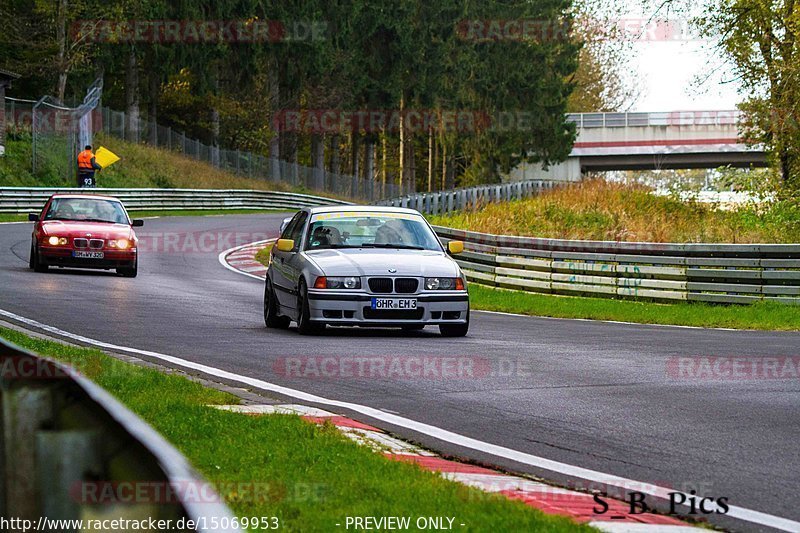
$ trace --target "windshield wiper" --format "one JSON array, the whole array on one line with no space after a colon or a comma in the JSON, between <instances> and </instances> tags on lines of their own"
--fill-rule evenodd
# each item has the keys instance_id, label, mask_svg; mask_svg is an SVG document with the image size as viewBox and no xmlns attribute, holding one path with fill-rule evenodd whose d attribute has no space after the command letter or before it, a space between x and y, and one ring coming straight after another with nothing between
<instances>
[{"instance_id":1,"label":"windshield wiper","mask_svg":"<svg viewBox=\"0 0 800 533\"><path fill-rule=\"evenodd\" d=\"M321 245L310 247L309 250L310 251L325 249L339 249L356 248L360 247L358 245L338 244L324 244L326 245Z\"/></svg>"},{"instance_id":2,"label":"windshield wiper","mask_svg":"<svg viewBox=\"0 0 800 533\"><path fill-rule=\"evenodd\" d=\"M385 248L401 249L405 249L424 250L425 248L419 245L404 244L388 243L365 243L360 246L364 247Z\"/></svg>"},{"instance_id":3,"label":"windshield wiper","mask_svg":"<svg viewBox=\"0 0 800 533\"><path fill-rule=\"evenodd\" d=\"M86 218L79 221L86 222L92 222L107 223L118 224L121 223L113 220L107 220L95 218Z\"/></svg>"}]
</instances>

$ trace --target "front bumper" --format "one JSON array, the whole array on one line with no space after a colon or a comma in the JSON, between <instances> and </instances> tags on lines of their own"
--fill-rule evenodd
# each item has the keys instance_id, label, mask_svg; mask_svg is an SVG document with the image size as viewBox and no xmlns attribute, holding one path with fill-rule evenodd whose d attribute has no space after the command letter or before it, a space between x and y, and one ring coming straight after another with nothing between
<instances>
[{"instance_id":1,"label":"front bumper","mask_svg":"<svg viewBox=\"0 0 800 533\"><path fill-rule=\"evenodd\" d=\"M104 252L103 259L76 258L72 256L73 249L66 247L39 246L39 258L41 262L49 266L58 266L78 268L103 269L110 269L122 267L131 267L136 263L137 249L132 249L123 251L117 250L95 250Z\"/></svg>"},{"instance_id":2,"label":"front bumper","mask_svg":"<svg viewBox=\"0 0 800 533\"><path fill-rule=\"evenodd\" d=\"M390 326L455 324L466 323L468 319L469 297L467 291L454 291L428 292L416 294L372 294L364 292L350 292L334 290L308 290L310 320L335 325ZM390 298L395 299L416 298L418 307L414 310L371 310L371 298Z\"/></svg>"}]
</instances>

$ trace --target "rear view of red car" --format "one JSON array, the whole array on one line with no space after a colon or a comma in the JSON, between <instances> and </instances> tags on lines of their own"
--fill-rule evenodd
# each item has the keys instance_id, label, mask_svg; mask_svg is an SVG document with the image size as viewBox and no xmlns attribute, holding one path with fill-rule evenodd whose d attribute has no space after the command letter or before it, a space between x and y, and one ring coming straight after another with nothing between
<instances>
[{"instance_id":1,"label":"rear view of red car","mask_svg":"<svg viewBox=\"0 0 800 533\"><path fill-rule=\"evenodd\" d=\"M89 194L54 194L48 200L40 214L29 214L30 220L35 221L32 237L29 266L37 272L46 272L50 266L114 270L124 277L136 277L138 270L137 238L132 227L143 226L143 220L131 220L121 201L114 197Z\"/></svg>"}]
</instances>

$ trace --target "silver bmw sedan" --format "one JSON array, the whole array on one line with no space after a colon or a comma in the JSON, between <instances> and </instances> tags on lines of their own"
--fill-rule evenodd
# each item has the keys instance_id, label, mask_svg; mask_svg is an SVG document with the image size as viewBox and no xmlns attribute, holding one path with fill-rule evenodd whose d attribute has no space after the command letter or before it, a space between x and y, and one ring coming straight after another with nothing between
<instances>
[{"instance_id":1,"label":"silver bmw sedan","mask_svg":"<svg viewBox=\"0 0 800 533\"><path fill-rule=\"evenodd\" d=\"M444 336L465 336L469 327L469 300L465 277L451 256L463 252L463 241L449 241L445 248L422 215L411 209L371 206L330 206L304 209L284 221L280 237L272 248L264 291L264 317L267 328L288 328L293 319L301 334L317 333L328 325L347 326L396 327L415 331L436 324Z\"/></svg>"}]
</instances>

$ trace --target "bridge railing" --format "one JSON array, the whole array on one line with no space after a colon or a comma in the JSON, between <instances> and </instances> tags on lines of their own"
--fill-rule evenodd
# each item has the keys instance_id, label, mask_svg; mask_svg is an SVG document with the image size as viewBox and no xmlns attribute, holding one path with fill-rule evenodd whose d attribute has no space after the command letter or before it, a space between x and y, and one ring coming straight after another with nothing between
<instances>
[{"instance_id":1,"label":"bridge railing","mask_svg":"<svg viewBox=\"0 0 800 533\"><path fill-rule=\"evenodd\" d=\"M687 244L565 240L494 235L435 226L436 233L444 240L465 240L465 252L455 257L469 279L478 283L530 292L661 301L698 301L720 303L750 303L758 301L772 301L800 305L800 244Z\"/></svg>"},{"instance_id":2,"label":"bridge railing","mask_svg":"<svg viewBox=\"0 0 800 533\"><path fill-rule=\"evenodd\" d=\"M633 112L583 113L567 114L567 121L575 123L578 128L611 128L634 127L663 126L692 126L697 125L728 126L737 125L742 115L740 110L723 110L719 111L684 111L662 112Z\"/></svg>"}]
</instances>

